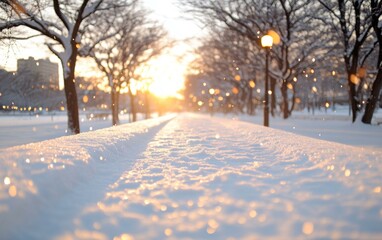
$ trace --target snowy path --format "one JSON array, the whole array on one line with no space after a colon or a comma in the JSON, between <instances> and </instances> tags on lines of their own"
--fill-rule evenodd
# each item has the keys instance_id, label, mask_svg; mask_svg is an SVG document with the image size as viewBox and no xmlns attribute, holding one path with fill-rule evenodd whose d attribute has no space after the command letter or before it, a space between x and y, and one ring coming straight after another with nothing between
<instances>
[{"instance_id":1,"label":"snowy path","mask_svg":"<svg viewBox=\"0 0 382 240\"><path fill-rule=\"evenodd\" d=\"M382 151L368 152L364 149L316 140L243 122L193 115L182 115L172 119L171 117L147 121L25 146L6 149L0 157L1 166L0 177L5 181L0 186L0 239L217 239L304 239L308 238L318 239L379 239L382 235Z\"/></svg>"}]
</instances>

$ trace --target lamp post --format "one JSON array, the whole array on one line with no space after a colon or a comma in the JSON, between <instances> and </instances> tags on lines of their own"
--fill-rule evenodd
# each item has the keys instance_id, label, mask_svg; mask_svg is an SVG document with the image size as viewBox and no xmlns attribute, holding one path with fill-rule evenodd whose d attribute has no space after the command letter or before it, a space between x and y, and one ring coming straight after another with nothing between
<instances>
[{"instance_id":1,"label":"lamp post","mask_svg":"<svg viewBox=\"0 0 382 240\"><path fill-rule=\"evenodd\" d=\"M264 103L264 126L269 127L269 92L268 94L269 88L269 83L268 85L269 79L269 72L268 68L269 62L269 53L271 48L273 44L273 40L272 36L268 35L264 35L261 39L261 43L263 48L265 48L266 52L265 74L265 84Z\"/></svg>"}]
</instances>

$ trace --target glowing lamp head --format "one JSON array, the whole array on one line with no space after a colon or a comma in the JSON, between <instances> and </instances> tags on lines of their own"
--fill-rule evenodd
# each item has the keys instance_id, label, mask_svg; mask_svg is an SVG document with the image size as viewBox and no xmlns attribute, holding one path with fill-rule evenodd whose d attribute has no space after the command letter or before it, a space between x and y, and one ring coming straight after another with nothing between
<instances>
[{"instance_id":1,"label":"glowing lamp head","mask_svg":"<svg viewBox=\"0 0 382 240\"><path fill-rule=\"evenodd\" d=\"M273 40L272 36L268 35L264 35L261 39L261 41L262 47L267 48L271 48L273 44Z\"/></svg>"}]
</instances>

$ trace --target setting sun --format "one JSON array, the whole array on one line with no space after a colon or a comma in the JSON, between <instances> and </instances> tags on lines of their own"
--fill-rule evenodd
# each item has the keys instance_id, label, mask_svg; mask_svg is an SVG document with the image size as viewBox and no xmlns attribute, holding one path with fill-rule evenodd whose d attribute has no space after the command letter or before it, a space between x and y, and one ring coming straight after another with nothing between
<instances>
[{"instance_id":1,"label":"setting sun","mask_svg":"<svg viewBox=\"0 0 382 240\"><path fill-rule=\"evenodd\" d=\"M164 55L148 63L148 69L145 73L146 77L152 81L149 87L150 92L159 97L172 97L183 98L179 92L184 86L184 73L186 68L187 67L177 60L175 56L168 55Z\"/></svg>"}]
</instances>

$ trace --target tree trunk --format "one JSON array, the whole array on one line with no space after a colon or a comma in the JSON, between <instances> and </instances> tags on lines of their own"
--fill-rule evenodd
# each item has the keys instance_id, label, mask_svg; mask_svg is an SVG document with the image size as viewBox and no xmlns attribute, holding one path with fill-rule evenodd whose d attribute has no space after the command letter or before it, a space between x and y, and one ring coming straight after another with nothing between
<instances>
[{"instance_id":1,"label":"tree trunk","mask_svg":"<svg viewBox=\"0 0 382 240\"><path fill-rule=\"evenodd\" d=\"M248 95L244 90L240 92L242 92L241 98L239 98L240 100L238 102L238 107L241 113L245 113L246 101L248 99Z\"/></svg>"},{"instance_id":2,"label":"tree trunk","mask_svg":"<svg viewBox=\"0 0 382 240\"><path fill-rule=\"evenodd\" d=\"M296 104L296 92L294 87L293 86L292 93L292 102L291 107L288 111L288 117L289 117L291 116Z\"/></svg>"},{"instance_id":3,"label":"tree trunk","mask_svg":"<svg viewBox=\"0 0 382 240\"><path fill-rule=\"evenodd\" d=\"M277 104L275 91L276 89L276 79L272 77L270 77L270 87L272 92L271 99L271 114L274 118L275 117L275 113Z\"/></svg>"},{"instance_id":4,"label":"tree trunk","mask_svg":"<svg viewBox=\"0 0 382 240\"><path fill-rule=\"evenodd\" d=\"M283 102L282 108L283 112L283 118L286 119L289 117L289 109L288 94L287 81L285 80L282 82L281 91Z\"/></svg>"},{"instance_id":5,"label":"tree trunk","mask_svg":"<svg viewBox=\"0 0 382 240\"><path fill-rule=\"evenodd\" d=\"M368 99L367 102L364 114L362 120L362 122L367 124L371 124L371 122L376 105L377 102L379 97L382 85L382 67L380 67L377 74L376 79L373 84L372 87L371 94Z\"/></svg>"},{"instance_id":6,"label":"tree trunk","mask_svg":"<svg viewBox=\"0 0 382 240\"><path fill-rule=\"evenodd\" d=\"M266 127L269 127L269 96L268 92L269 88L269 54L270 50L268 47L266 50L266 55L265 74L265 79L264 98L264 105L265 103L264 110L264 124L262 124Z\"/></svg>"},{"instance_id":7,"label":"tree trunk","mask_svg":"<svg viewBox=\"0 0 382 240\"><path fill-rule=\"evenodd\" d=\"M372 1L371 2L371 9L375 9L375 11L373 11L372 20L372 26L377 37L379 45L378 59L377 64L378 68L378 72L375 80L373 83L370 96L368 98L364 114L362 121L364 123L370 124L373 116L376 105L377 102L379 97L382 85L382 27L380 26L380 22L379 18L381 13L378 11L376 11L378 5L378 1L374 0Z\"/></svg>"},{"instance_id":8,"label":"tree trunk","mask_svg":"<svg viewBox=\"0 0 382 240\"><path fill-rule=\"evenodd\" d=\"M352 81L353 76L356 74L348 73L348 77L349 93L349 99L352 115L352 122L356 122L355 121L357 117L358 106L358 102L356 98L356 87L354 83ZM352 70L351 72L353 72Z\"/></svg>"},{"instance_id":9,"label":"tree trunk","mask_svg":"<svg viewBox=\"0 0 382 240\"><path fill-rule=\"evenodd\" d=\"M359 81L360 79L358 86L356 88L356 99L357 99L359 104L358 107L358 111L362 111L362 109L363 107L361 103L363 103L364 97L364 90L365 92L364 88L365 78L363 77L359 77Z\"/></svg>"},{"instance_id":10,"label":"tree trunk","mask_svg":"<svg viewBox=\"0 0 382 240\"><path fill-rule=\"evenodd\" d=\"M119 114L118 116L119 110L119 93L116 89L112 89L111 94L111 100L112 118L112 125L114 126L119 124Z\"/></svg>"},{"instance_id":11,"label":"tree trunk","mask_svg":"<svg viewBox=\"0 0 382 240\"><path fill-rule=\"evenodd\" d=\"M135 106L135 97L132 93L130 89L129 90L130 106L132 118L132 122L136 122L137 120L137 114Z\"/></svg>"},{"instance_id":12,"label":"tree trunk","mask_svg":"<svg viewBox=\"0 0 382 240\"><path fill-rule=\"evenodd\" d=\"M147 90L145 93L145 119L149 119L151 114L150 113L150 101L149 96L150 98L150 94Z\"/></svg>"},{"instance_id":13,"label":"tree trunk","mask_svg":"<svg viewBox=\"0 0 382 240\"><path fill-rule=\"evenodd\" d=\"M253 88L250 87L249 90L248 102L247 109L248 107L247 112L249 115L253 115L254 111L253 100Z\"/></svg>"},{"instance_id":14,"label":"tree trunk","mask_svg":"<svg viewBox=\"0 0 382 240\"><path fill-rule=\"evenodd\" d=\"M67 109L68 123L68 129L71 133L76 134L80 133L79 117L78 106L78 100L76 90L75 88L74 77L69 77L65 79L64 80L65 92Z\"/></svg>"},{"instance_id":15,"label":"tree trunk","mask_svg":"<svg viewBox=\"0 0 382 240\"><path fill-rule=\"evenodd\" d=\"M75 71L77 52L77 48L73 47L71 56L68 62L64 63L69 67L65 69L68 71L64 75L64 86L67 106L68 124L68 129L71 133L76 134L80 133L79 115L78 106L78 98L76 90L75 81Z\"/></svg>"}]
</instances>

